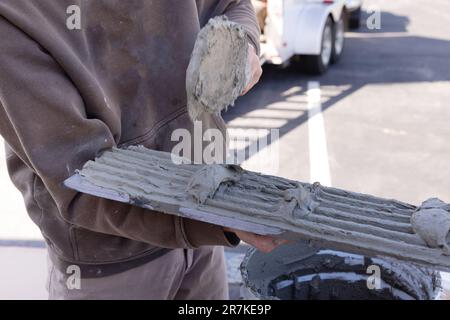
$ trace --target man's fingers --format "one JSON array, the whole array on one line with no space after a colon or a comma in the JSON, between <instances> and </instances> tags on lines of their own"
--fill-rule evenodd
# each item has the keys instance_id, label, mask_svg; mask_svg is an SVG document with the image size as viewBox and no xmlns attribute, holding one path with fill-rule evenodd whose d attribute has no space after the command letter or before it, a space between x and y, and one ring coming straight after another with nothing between
<instances>
[{"instance_id":1,"label":"man's fingers","mask_svg":"<svg viewBox=\"0 0 450 320\"><path fill-rule=\"evenodd\" d=\"M265 253L269 253L279 246L290 241L282 239L277 239L269 236L265 236L259 235L253 233L225 228L224 229L225 231L234 233L243 241L251 245L260 251Z\"/></svg>"},{"instance_id":2,"label":"man's fingers","mask_svg":"<svg viewBox=\"0 0 450 320\"><path fill-rule=\"evenodd\" d=\"M270 237L262 237L262 241L261 239L260 242L262 245L260 251L267 253L269 253L281 245L288 243L289 241L281 239L277 239Z\"/></svg>"},{"instance_id":3,"label":"man's fingers","mask_svg":"<svg viewBox=\"0 0 450 320\"><path fill-rule=\"evenodd\" d=\"M257 249L265 253L269 253L275 249L278 245L275 242L273 238L270 238L256 235L254 244Z\"/></svg>"},{"instance_id":4,"label":"man's fingers","mask_svg":"<svg viewBox=\"0 0 450 320\"><path fill-rule=\"evenodd\" d=\"M259 82L260 78L262 75L262 69L258 66L261 70L259 71L254 71L257 72L253 74L252 79L248 86L246 87L241 95L245 95L246 94Z\"/></svg>"},{"instance_id":5,"label":"man's fingers","mask_svg":"<svg viewBox=\"0 0 450 320\"><path fill-rule=\"evenodd\" d=\"M275 244L278 246L285 244L287 244L291 242L288 240L278 239L274 239Z\"/></svg>"},{"instance_id":6,"label":"man's fingers","mask_svg":"<svg viewBox=\"0 0 450 320\"><path fill-rule=\"evenodd\" d=\"M271 237L258 235L249 233L249 234L245 235L248 236L247 239L241 239L248 243L252 245L260 251L264 252L265 253L269 253L279 246L287 242L285 240L277 239Z\"/></svg>"},{"instance_id":7,"label":"man's fingers","mask_svg":"<svg viewBox=\"0 0 450 320\"><path fill-rule=\"evenodd\" d=\"M248 64L250 65L251 71L251 78L248 85L247 86L244 90L241 95L244 95L254 87L259 81L262 75L262 69L259 60L259 58L254 47L250 45L249 46L249 59Z\"/></svg>"}]
</instances>

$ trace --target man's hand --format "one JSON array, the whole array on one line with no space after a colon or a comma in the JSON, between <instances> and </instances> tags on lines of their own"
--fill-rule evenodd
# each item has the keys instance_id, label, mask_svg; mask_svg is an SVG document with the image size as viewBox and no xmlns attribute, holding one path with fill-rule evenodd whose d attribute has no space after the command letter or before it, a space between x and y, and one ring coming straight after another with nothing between
<instances>
[{"instance_id":1,"label":"man's hand","mask_svg":"<svg viewBox=\"0 0 450 320\"><path fill-rule=\"evenodd\" d=\"M252 233L227 228L223 228L225 232L230 232L234 233L243 241L249 244L254 247L260 251L265 253L269 253L279 246L287 243L290 241L275 238L267 236L263 236Z\"/></svg>"},{"instance_id":2,"label":"man's hand","mask_svg":"<svg viewBox=\"0 0 450 320\"><path fill-rule=\"evenodd\" d=\"M244 95L253 88L260 79L262 74L262 69L260 64L260 60L253 45L249 45L248 49L249 51L248 58L249 78L250 80L243 92L242 95Z\"/></svg>"}]
</instances>

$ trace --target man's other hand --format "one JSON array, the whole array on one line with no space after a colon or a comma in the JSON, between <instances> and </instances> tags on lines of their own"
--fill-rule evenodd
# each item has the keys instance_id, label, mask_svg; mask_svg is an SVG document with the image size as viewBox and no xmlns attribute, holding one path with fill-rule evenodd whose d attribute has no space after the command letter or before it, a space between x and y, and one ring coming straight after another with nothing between
<instances>
[{"instance_id":1,"label":"man's other hand","mask_svg":"<svg viewBox=\"0 0 450 320\"><path fill-rule=\"evenodd\" d=\"M260 60L256 52L255 48L251 45L249 43L248 51L249 49L248 60L248 65L250 69L249 74L250 72L250 78L249 82L243 92L242 95L244 95L249 91L257 84L261 77L262 73L263 72L260 64Z\"/></svg>"},{"instance_id":2,"label":"man's other hand","mask_svg":"<svg viewBox=\"0 0 450 320\"><path fill-rule=\"evenodd\" d=\"M290 241L274 238L269 236L265 236L259 235L253 233L237 230L226 228L224 228L225 232L230 232L234 233L243 241L254 247L260 251L265 253L269 253L279 246L287 243Z\"/></svg>"}]
</instances>

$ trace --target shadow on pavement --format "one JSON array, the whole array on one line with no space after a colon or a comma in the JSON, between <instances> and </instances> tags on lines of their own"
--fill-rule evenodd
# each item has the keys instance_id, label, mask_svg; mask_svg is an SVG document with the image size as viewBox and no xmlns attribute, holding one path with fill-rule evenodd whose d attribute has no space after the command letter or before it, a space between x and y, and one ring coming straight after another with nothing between
<instances>
[{"instance_id":1,"label":"shadow on pavement","mask_svg":"<svg viewBox=\"0 0 450 320\"><path fill-rule=\"evenodd\" d=\"M293 65L283 68L271 65L263 66L264 73L260 81L250 93L238 99L235 106L222 115L227 123L236 119L249 118L245 125L238 127L245 129L259 129L262 125L255 120L253 126L250 113L254 111L267 108L274 104L286 102L292 104L289 100L294 96L306 96L307 81L319 81L321 86L337 86L342 88L330 97L322 104L323 112L336 105L336 103L368 84L385 84L450 81L450 64L449 59L450 41L410 35L398 35L397 32L406 32L409 22L409 18L388 13L382 12L382 29L371 31L361 26L362 32L347 34L346 44L342 58L337 64L331 67L327 74L320 76L310 76L303 74ZM308 120L307 106L306 102L299 102L297 110L305 111L296 117L286 117L283 125L279 127L279 137L282 137ZM274 142L269 140L268 145ZM247 147L247 152L252 148Z\"/></svg>"}]
</instances>

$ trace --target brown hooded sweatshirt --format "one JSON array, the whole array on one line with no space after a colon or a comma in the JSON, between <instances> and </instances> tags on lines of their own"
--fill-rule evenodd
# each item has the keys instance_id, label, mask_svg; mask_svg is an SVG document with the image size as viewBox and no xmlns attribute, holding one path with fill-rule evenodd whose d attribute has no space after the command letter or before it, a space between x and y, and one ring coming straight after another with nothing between
<instances>
[{"instance_id":1,"label":"brown hooded sweatshirt","mask_svg":"<svg viewBox=\"0 0 450 320\"><path fill-rule=\"evenodd\" d=\"M7 165L12 181L23 194L30 217L40 228L48 245L52 261L61 268L68 264L77 264L86 268L85 277L106 275L149 261L173 248L194 248L205 245L236 245L239 240L224 233L221 227L168 215L75 192L64 187L63 182L86 162L105 150L115 146L140 145L159 150L170 151L175 142L171 142L171 132L178 128L194 129L186 110L185 73L198 31L212 17L224 14L245 27L251 42L258 49L259 30L251 0L0 0L0 133L6 141ZM81 15L81 30L67 28L67 7L78 4ZM203 127L224 129L223 120L217 116L204 116Z\"/></svg>"}]
</instances>

